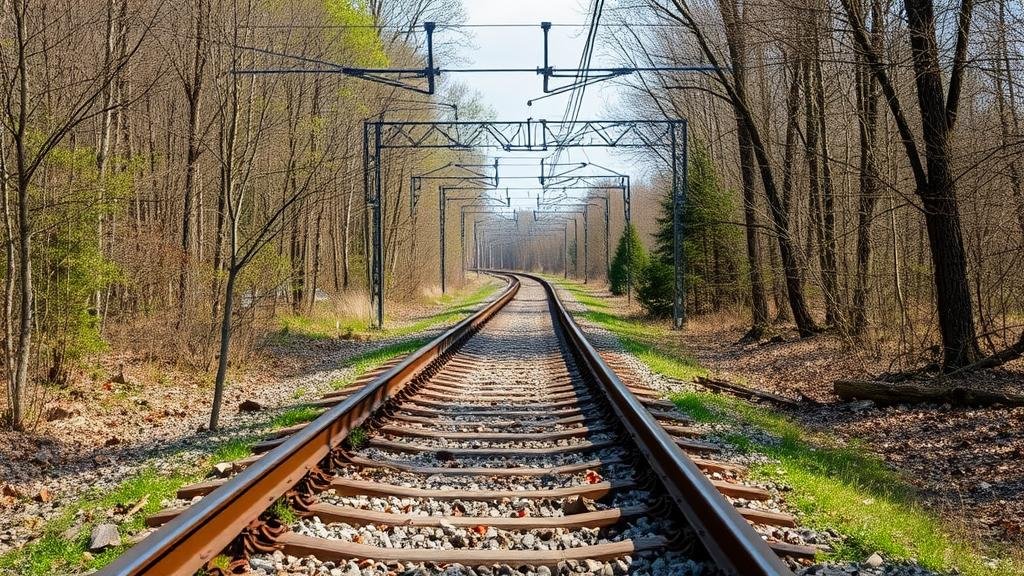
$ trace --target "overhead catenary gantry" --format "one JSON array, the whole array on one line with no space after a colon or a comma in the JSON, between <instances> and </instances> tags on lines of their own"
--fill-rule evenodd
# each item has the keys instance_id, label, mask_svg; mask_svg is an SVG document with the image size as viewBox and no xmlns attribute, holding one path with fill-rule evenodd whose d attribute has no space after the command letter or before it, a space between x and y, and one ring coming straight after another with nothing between
<instances>
[{"instance_id":1,"label":"overhead catenary gantry","mask_svg":"<svg viewBox=\"0 0 1024 576\"><path fill-rule=\"evenodd\" d=\"M498 188L502 181L501 166L511 166L512 164L501 164L502 157L496 157L492 163L449 163L424 173L410 177L410 210L415 211L422 193L424 182L435 181L441 182L456 181L491 188ZM580 171L590 166L587 162L555 164L555 168L566 168L546 178L552 183L578 183L590 179L602 177L610 178L624 176L602 168L608 174L581 175ZM537 179L544 186L546 179L543 173L545 168L544 159L540 158L540 167L542 171L539 176L506 175L503 179L517 181Z\"/></svg>"},{"instance_id":2,"label":"overhead catenary gantry","mask_svg":"<svg viewBox=\"0 0 1024 576\"><path fill-rule=\"evenodd\" d=\"M440 121L399 121L378 119L364 121L364 187L367 204L371 212L372 243L370 272L371 306L377 326L383 326L384 304L382 189L382 155L385 151L415 148L465 150L499 149L508 152L546 152L554 148L642 148L668 152L659 155L671 167L674 272L673 307L674 328L681 328L684 321L684 263L681 253L683 234L682 210L687 192L687 125L685 120L549 121L545 120L448 122Z\"/></svg>"},{"instance_id":3,"label":"overhead catenary gantry","mask_svg":"<svg viewBox=\"0 0 1024 576\"><path fill-rule=\"evenodd\" d=\"M627 214L629 209L629 176L596 164L586 162L564 163L545 163L545 158L540 158L539 167L540 173L536 176L512 175L501 176L501 167L521 166L529 166L529 164L502 163L510 157L495 157L493 163L459 163L451 162L424 173L410 177L410 210L415 211L422 193L424 182L434 181L443 182L457 181L469 185L491 188L499 188L503 180L520 182L536 179L542 188L582 189L589 184L593 188L612 186L617 182L616 188L624 189L624 198ZM551 175L545 172L550 169Z\"/></svg>"},{"instance_id":4,"label":"overhead catenary gantry","mask_svg":"<svg viewBox=\"0 0 1024 576\"><path fill-rule=\"evenodd\" d=\"M370 268L371 307L376 326L383 327L384 302L381 183L381 151L395 148L443 148L457 150L496 148L509 152L546 152L553 148L558 152L567 148L605 147L645 147L651 149L668 149L671 155L664 162L672 167L673 239L675 274L673 302L674 328L682 328L685 313L681 247L682 233L681 208L686 196L686 121L682 119L644 120L582 121L574 114L569 119L558 122L530 119L518 122L464 122L384 121L383 115L378 119L364 122L364 186L367 204L371 211L372 241ZM232 69L232 74L342 74L430 95L435 94L438 79L442 74L535 72L543 78L543 97L569 91L581 94L586 85L627 75L647 72L666 73L722 72L718 67L706 65L634 67L590 67L588 58L578 69L556 69L550 62L550 22L541 22L544 56L543 65L533 68L442 68L435 65L433 37L438 24L426 21L422 27L426 35L425 62L423 68L371 68L347 66L303 55L290 54L267 48L236 46L270 56L296 62L297 67ZM555 78L572 78L570 84L554 87L549 83Z\"/></svg>"},{"instance_id":5,"label":"overhead catenary gantry","mask_svg":"<svg viewBox=\"0 0 1024 576\"><path fill-rule=\"evenodd\" d=\"M564 193L569 190L580 190L589 192L605 190L621 190L623 195L623 208L624 226L628 227L630 223L630 205L629 176L620 175L615 177L619 183L610 182L598 183L588 186L563 186L556 189L533 187L511 187L495 188L485 185L439 186L439 254L440 262L439 271L442 294L447 292L447 260L446 256L447 214L449 202L468 202L484 205L511 207L514 192L527 192L526 199L536 198L537 209L547 206L557 207L559 201L573 202L573 204L562 204L566 207L578 207L588 196L579 197L569 196ZM605 268L606 274L610 263L610 214L609 197L607 193L595 199L603 200L605 259ZM505 192L504 199L487 196L448 196L450 192ZM460 219L460 245L465 253L464 247L466 235L465 216ZM586 228L588 223L584 221L584 252L589 255L589 246ZM543 192L558 191L564 192L561 197L546 198ZM589 282L589 270L584 271L584 282ZM461 273L465 273L465 262L463 259ZM536 196L530 196L531 192L537 192ZM589 258L585 257L585 262L589 263ZM515 199L522 199L516 194Z\"/></svg>"},{"instance_id":6,"label":"overhead catenary gantry","mask_svg":"<svg viewBox=\"0 0 1024 576\"><path fill-rule=\"evenodd\" d=\"M494 259L494 249L498 248L498 262L500 267L505 268L505 253L508 248L517 247L521 253L525 250L524 241L544 239L561 236L563 247L561 251L562 257L562 268L564 277L568 278L568 255L569 251L568 236L569 221L565 220L556 223L533 224L526 230L504 226L486 226L478 230L476 253L478 265L486 253L486 267L493 267ZM516 258L513 253L510 257L510 262L513 266L529 264L527 260ZM499 224L492 222L488 224Z\"/></svg>"},{"instance_id":7,"label":"overhead catenary gantry","mask_svg":"<svg viewBox=\"0 0 1024 576\"><path fill-rule=\"evenodd\" d=\"M583 276L585 284L589 282L589 232L588 209L592 207L599 208L604 207L605 241L605 261L608 262L609 258L610 229L608 200L605 196L603 204L585 201L580 201L573 203L553 203L549 202L544 204L538 203L538 209L533 211L535 221L539 220L539 215L550 216L571 215L575 230L577 215L582 216L583 232ZM578 270L578 253L575 261ZM578 252L578 236L576 242Z\"/></svg>"},{"instance_id":8,"label":"overhead catenary gantry","mask_svg":"<svg viewBox=\"0 0 1024 576\"><path fill-rule=\"evenodd\" d=\"M557 68L551 64L550 51L550 33L553 23L543 22L538 25L542 32L543 62L541 66L516 68L488 67L472 68L436 67L434 55L434 34L438 27L435 22L425 22L422 27L425 34L425 62L422 68L372 68L348 66L320 59L250 46L235 46L270 56L294 61L297 66L276 68L236 68L231 71L235 74L338 74L358 78L428 95L435 94L438 80L445 74L534 73L542 77L542 87L545 97L564 93L595 83L629 75L652 72L657 73L699 73L716 71L717 67L706 65L672 66L631 66L607 67ZM560 78L573 79L570 83L552 87L551 80Z\"/></svg>"},{"instance_id":9,"label":"overhead catenary gantry","mask_svg":"<svg viewBox=\"0 0 1024 576\"><path fill-rule=\"evenodd\" d=\"M499 188L502 181L501 166L531 166L531 164L516 163L514 157L495 157L492 163L464 163L450 162L427 172L410 177L410 211L415 214L425 181L438 181L439 209L439 275L442 294L447 293L446 222L449 202L474 202L498 204L501 199L486 195L450 197L446 195L452 191L475 193L505 190L505 207L511 207L512 192L527 192L527 199L534 198L529 194L535 191L538 209L543 201L550 203L558 199L544 196L548 191L561 191L563 200L570 197L565 193L570 190L584 190L591 194L595 191L621 190L622 196L625 226L629 225L631 219L629 176L593 163L581 162L552 164L544 157L539 157L539 172L537 176L508 175L503 178L518 182L536 179L541 186L507 186ZM605 268L607 273L610 248L609 198L605 192ZM465 217L460 219L460 245L465 254ZM463 258L460 273L464 278L465 262ZM589 270L585 275L585 281L589 281Z\"/></svg>"}]
</instances>

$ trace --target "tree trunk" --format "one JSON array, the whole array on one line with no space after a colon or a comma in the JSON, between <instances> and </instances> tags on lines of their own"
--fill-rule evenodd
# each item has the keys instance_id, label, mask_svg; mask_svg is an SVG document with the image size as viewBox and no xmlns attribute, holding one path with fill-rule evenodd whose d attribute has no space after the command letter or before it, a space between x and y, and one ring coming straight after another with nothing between
<instances>
[{"instance_id":1,"label":"tree trunk","mask_svg":"<svg viewBox=\"0 0 1024 576\"><path fill-rule=\"evenodd\" d=\"M738 139L742 184L746 243L751 293L752 325L748 335L753 338L758 339L763 336L770 324L761 259L761 252L758 241L759 227L757 212L755 162L754 154L747 129L740 110L734 105ZM739 90L743 91L746 81L745 51L741 46L732 51L733 78Z\"/></svg>"},{"instance_id":2,"label":"tree trunk","mask_svg":"<svg viewBox=\"0 0 1024 576\"><path fill-rule=\"evenodd\" d=\"M229 222L228 205L235 190L234 170L236 159L236 145L239 125L237 112L233 111L221 124L220 150L221 154L220 181L216 225L216 233L214 251L212 291L213 303L213 318L218 317L220 309L220 288L224 271L224 245L227 232L226 228L229 224L233 226L234 222ZM237 107L237 94L234 89L226 95L229 100L228 104Z\"/></svg>"},{"instance_id":3,"label":"tree trunk","mask_svg":"<svg viewBox=\"0 0 1024 576\"><path fill-rule=\"evenodd\" d=\"M1001 129L1001 145L1006 149L1010 149L1012 140L1020 133L1015 91L1014 79L1009 57L1006 34L1005 0L999 0L998 8L997 53L994 64L995 72L995 89ZM1020 240L1024 243L1024 188L1017 154L1011 154L1008 165L1011 188L1016 202L1015 211L1017 223L1020 231Z\"/></svg>"},{"instance_id":4,"label":"tree trunk","mask_svg":"<svg viewBox=\"0 0 1024 576\"><path fill-rule=\"evenodd\" d=\"M826 325L838 326L842 323L841 306L838 287L837 252L835 225L835 215L834 184L831 170L830 151L825 116L825 104L823 78L819 46L816 50L813 62L814 91L816 96L816 112L818 124L820 149L822 205L823 216L822 223L823 230L821 262L822 285L826 308ZM815 31L816 47L820 42L817 25Z\"/></svg>"},{"instance_id":5,"label":"tree trunk","mask_svg":"<svg viewBox=\"0 0 1024 576\"><path fill-rule=\"evenodd\" d=\"M342 283L343 289L347 291L350 285L351 277L350 265L351 243L352 236L351 231L352 215L355 192L355 186L351 179L347 173L348 191L344 206L344 211L342 233Z\"/></svg>"},{"instance_id":6,"label":"tree trunk","mask_svg":"<svg viewBox=\"0 0 1024 576\"><path fill-rule=\"evenodd\" d=\"M14 377L14 331L13 327L14 317L14 292L16 271L15 238L10 207L8 172L6 162L6 134L0 134L0 194L3 204L5 255L4 296L3 321L4 327L4 376L9 412L7 417L11 425L21 420L20 407L20 391Z\"/></svg>"},{"instance_id":7,"label":"tree trunk","mask_svg":"<svg viewBox=\"0 0 1024 576\"><path fill-rule=\"evenodd\" d=\"M842 400L870 400L880 405L931 403L936 404L946 403L956 406L990 406L997 403L1006 406L1024 406L1024 396L989 392L973 388L936 386L932 383L927 385L855 380L841 380L834 383L834 391Z\"/></svg>"},{"instance_id":8,"label":"tree trunk","mask_svg":"<svg viewBox=\"0 0 1024 576\"><path fill-rule=\"evenodd\" d=\"M871 74L862 51L858 50L856 54L856 88L860 151L859 168L859 198L856 249L856 272L850 321L850 330L855 335L862 335L867 327L867 304L872 288L872 222L880 191L880 180L878 168L878 110L879 96L876 82ZM879 0L871 0L872 40L875 50L882 50L884 24Z\"/></svg>"},{"instance_id":9,"label":"tree trunk","mask_svg":"<svg viewBox=\"0 0 1024 576\"><path fill-rule=\"evenodd\" d=\"M967 276L967 263L952 164L951 145L955 108L951 114L943 94L943 83L936 39L934 8L931 0L905 0L925 148L927 182L916 191L922 199L930 252L933 263L939 323L943 349L943 364L946 369L954 369L976 362L981 354L976 341L972 302Z\"/></svg>"},{"instance_id":10,"label":"tree trunk","mask_svg":"<svg viewBox=\"0 0 1024 576\"><path fill-rule=\"evenodd\" d=\"M104 211L102 207L105 201L106 177L114 112L113 108L115 87L109 83L103 91L103 102L104 110L101 115L99 139L97 146L96 159L97 168L100 184L98 188L98 203L101 207L96 223L97 231L97 239L100 255L104 254L105 249L104 234ZM115 46L115 29L114 4L113 0L106 0L106 10L107 16L103 74L110 76ZM93 294L96 313L102 317L103 303L103 290L98 290Z\"/></svg>"},{"instance_id":11,"label":"tree trunk","mask_svg":"<svg viewBox=\"0 0 1024 576\"><path fill-rule=\"evenodd\" d=\"M745 127L759 168L762 183L768 202L773 225L785 274L789 305L801 337L807 337L816 333L818 329L806 306L800 272L799 260L794 248L790 232L790 220L776 186L772 164L766 146L748 105L748 100L742 83L733 83L731 97ZM734 0L720 2L726 30L730 58L734 66L745 50L745 23ZM713 51L703 42L702 49L709 58L713 56Z\"/></svg>"},{"instance_id":12,"label":"tree trunk","mask_svg":"<svg viewBox=\"0 0 1024 576\"><path fill-rule=\"evenodd\" d=\"M783 209L787 214L791 213L795 167L796 138L799 132L799 122L798 117L800 105L801 78L806 66L800 57L789 57L793 62L787 62L784 68L791 69L792 74L786 100L786 123L782 164L783 180L781 189ZM815 171L812 170L812 191L816 185ZM807 136L809 142L812 136Z\"/></svg>"},{"instance_id":13,"label":"tree trunk","mask_svg":"<svg viewBox=\"0 0 1024 576\"><path fill-rule=\"evenodd\" d=\"M189 280L189 259L194 246L193 233L194 199L196 194L199 160L202 150L199 132L200 109L206 59L205 25L204 16L206 0L198 0L196 9L195 30L196 35L194 48L192 76L184 85L188 109L187 148L181 234L182 266L179 281L179 324L184 321Z\"/></svg>"},{"instance_id":14,"label":"tree trunk","mask_svg":"<svg viewBox=\"0 0 1024 576\"><path fill-rule=\"evenodd\" d=\"M209 427L211 431L218 429L220 412L222 403L229 361L230 341L232 333L232 318L234 294L234 289L239 269L233 257L225 284L224 304L221 316L220 341L217 373L215 379L215 387Z\"/></svg>"},{"instance_id":15,"label":"tree trunk","mask_svg":"<svg viewBox=\"0 0 1024 576\"><path fill-rule=\"evenodd\" d=\"M321 262L322 228L323 213L325 209L321 208L318 213L315 228L315 241L311 266L311 286L308 311L311 315L313 313L317 295Z\"/></svg>"},{"instance_id":16,"label":"tree trunk","mask_svg":"<svg viewBox=\"0 0 1024 576\"><path fill-rule=\"evenodd\" d=\"M29 100L28 75L27 0L16 2L14 15L17 32L16 42L18 58L17 73L18 115L14 137L16 167L18 171L17 184L17 210L18 240L17 244L19 305L17 312L19 323L15 353L13 364L10 424L13 429L20 430L24 428L23 395L28 385L28 368L31 352L33 321L33 292L31 254L31 212L28 205L30 193L28 135L28 116Z\"/></svg>"},{"instance_id":17,"label":"tree trunk","mask_svg":"<svg viewBox=\"0 0 1024 576\"><path fill-rule=\"evenodd\" d=\"M963 74L966 64L973 0L962 0L957 20L955 49L948 98L943 93L943 73L938 55L933 0L905 0L905 4L925 152L923 161L917 146L917 139L910 127L882 57L872 47L862 20L849 0L842 0L857 43L868 57L874 74L882 89L898 129L914 176L917 195L921 198L933 267L933 276L943 353L943 368L949 370L971 364L980 356L973 319L973 306L967 279L967 269L951 154L953 130L956 122Z\"/></svg>"},{"instance_id":18,"label":"tree trunk","mask_svg":"<svg viewBox=\"0 0 1024 576\"><path fill-rule=\"evenodd\" d=\"M18 313L20 320L15 364L13 401L11 408L11 424L14 429L19 430L23 428L23 415L22 397L28 385L28 370L31 353L33 322L33 285L31 255L31 213L29 209L29 180L22 176L24 166L19 164L18 195L18 221L19 229L18 246L20 303Z\"/></svg>"}]
</instances>

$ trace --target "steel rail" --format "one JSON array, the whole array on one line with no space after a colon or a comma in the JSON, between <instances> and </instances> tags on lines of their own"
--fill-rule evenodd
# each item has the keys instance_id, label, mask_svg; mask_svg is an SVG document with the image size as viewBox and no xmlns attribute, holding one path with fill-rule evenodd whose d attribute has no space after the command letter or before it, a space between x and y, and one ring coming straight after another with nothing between
<instances>
[{"instance_id":1,"label":"steel rail","mask_svg":"<svg viewBox=\"0 0 1024 576\"><path fill-rule=\"evenodd\" d=\"M547 280L531 274L516 272L516 274L539 282L545 289L553 308L553 315L581 369L587 373L606 395L613 409L665 489L718 566L728 574L740 576L793 576L792 572L717 489L660 425L644 406L610 368L590 343L563 304L556 291Z\"/></svg>"},{"instance_id":2,"label":"steel rail","mask_svg":"<svg viewBox=\"0 0 1024 576\"><path fill-rule=\"evenodd\" d=\"M297 483L348 436L349 431L358 426L402 390L435 361L456 347L514 298L520 286L519 279L501 272L509 284L497 299L444 333L325 413L171 521L126 552L97 574L105 576L153 575L158 576L192 575L227 547L253 521Z\"/></svg>"}]
</instances>

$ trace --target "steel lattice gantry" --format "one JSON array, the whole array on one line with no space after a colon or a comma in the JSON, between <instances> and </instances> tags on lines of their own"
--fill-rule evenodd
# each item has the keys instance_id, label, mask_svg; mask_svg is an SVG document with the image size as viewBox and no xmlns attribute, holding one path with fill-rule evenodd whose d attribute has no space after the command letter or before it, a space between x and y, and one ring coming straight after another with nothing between
<instances>
[{"instance_id":1,"label":"steel lattice gantry","mask_svg":"<svg viewBox=\"0 0 1024 576\"><path fill-rule=\"evenodd\" d=\"M396 121L379 119L365 121L363 137L364 190L367 204L371 211L371 235L370 274L371 306L377 327L383 326L384 308L384 287L382 154L391 149L425 148L465 150L474 149L498 149L508 152L544 152L557 148L647 148L658 152L661 159L671 167L673 207L674 287L673 302L674 328L681 328L685 320L684 297L684 263L681 252L684 231L682 214L687 194L687 124L685 120L659 120L553 121L528 119L523 121Z\"/></svg>"}]
</instances>

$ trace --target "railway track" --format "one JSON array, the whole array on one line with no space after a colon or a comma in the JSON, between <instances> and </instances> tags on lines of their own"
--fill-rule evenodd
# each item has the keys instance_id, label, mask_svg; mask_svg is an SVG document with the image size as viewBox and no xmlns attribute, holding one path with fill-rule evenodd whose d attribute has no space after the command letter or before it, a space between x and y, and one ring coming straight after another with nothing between
<instances>
[{"instance_id":1,"label":"railway track","mask_svg":"<svg viewBox=\"0 0 1024 576\"><path fill-rule=\"evenodd\" d=\"M769 493L741 483L742 468L713 458L714 449L656 390L623 383L586 340L548 284L529 275L504 275L509 285L500 297L419 351L317 401L328 410L314 422L280 431L254 447L255 456L233 463L233 477L211 479L180 490L181 506L163 511L148 520L160 528L101 572L105 574L192 574L200 570L260 574L296 573L353 576L412 574L540 575L563 574L681 576L687 574L792 574L780 555L807 556L813 549L764 540L751 526L792 525L793 518L755 505Z\"/></svg>"}]
</instances>

